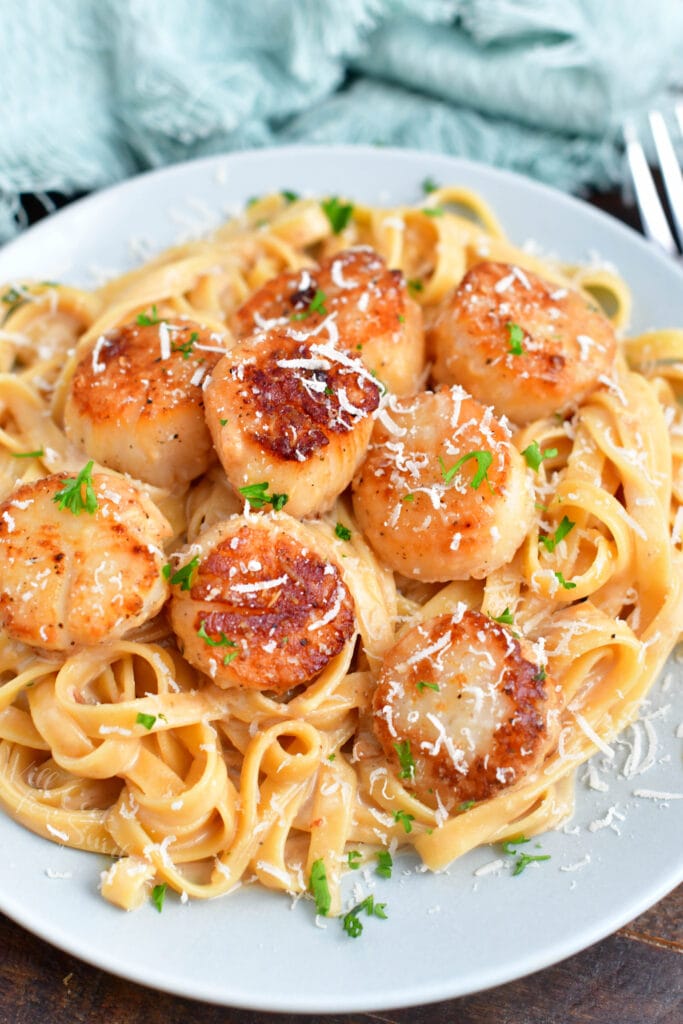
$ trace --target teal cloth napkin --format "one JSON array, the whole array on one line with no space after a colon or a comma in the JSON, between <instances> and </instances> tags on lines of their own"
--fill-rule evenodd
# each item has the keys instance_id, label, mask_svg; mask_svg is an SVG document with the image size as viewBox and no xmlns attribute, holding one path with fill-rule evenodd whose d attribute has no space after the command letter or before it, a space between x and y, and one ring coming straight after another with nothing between
<instances>
[{"instance_id":1,"label":"teal cloth napkin","mask_svg":"<svg viewBox=\"0 0 683 1024\"><path fill-rule=\"evenodd\" d=\"M461 155L517 170L569 190L620 184L625 174L620 132L625 119L641 120L649 107L671 108L670 85L683 85L683 2L675 0L400 0L1 0L0 19L0 240L20 229L20 192L81 191L102 187L144 169L202 155L293 141L392 144Z\"/></svg>"}]
</instances>

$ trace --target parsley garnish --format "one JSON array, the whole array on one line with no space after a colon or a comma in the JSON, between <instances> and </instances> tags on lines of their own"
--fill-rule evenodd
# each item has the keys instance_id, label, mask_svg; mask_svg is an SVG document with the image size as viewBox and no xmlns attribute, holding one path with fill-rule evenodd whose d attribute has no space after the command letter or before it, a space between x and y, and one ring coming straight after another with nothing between
<instances>
[{"instance_id":1,"label":"parsley garnish","mask_svg":"<svg viewBox=\"0 0 683 1024\"><path fill-rule=\"evenodd\" d=\"M474 489L478 488L485 478L488 483L487 472L493 460L493 456L491 452L486 450L476 450L468 453L458 459L451 468L447 469L440 455L439 460L442 476L445 483L450 483L457 472L468 460L475 459L477 463L477 470L469 485Z\"/></svg>"},{"instance_id":2,"label":"parsley garnish","mask_svg":"<svg viewBox=\"0 0 683 1024\"><path fill-rule=\"evenodd\" d=\"M329 912L331 904L331 897L326 875L326 871L325 864L323 859L318 859L312 863L309 884L309 889L314 898L316 906L316 913L325 917Z\"/></svg>"},{"instance_id":3,"label":"parsley garnish","mask_svg":"<svg viewBox=\"0 0 683 1024\"><path fill-rule=\"evenodd\" d=\"M377 853L377 861L376 874L385 878L390 878L392 874L393 862L391 854L387 851L381 851Z\"/></svg>"},{"instance_id":4,"label":"parsley garnish","mask_svg":"<svg viewBox=\"0 0 683 1024\"><path fill-rule=\"evenodd\" d=\"M416 687L419 692L423 692L426 688L432 690L436 692L440 692L439 684L432 682L420 680L416 683Z\"/></svg>"},{"instance_id":5,"label":"parsley garnish","mask_svg":"<svg viewBox=\"0 0 683 1024\"><path fill-rule=\"evenodd\" d=\"M558 452L558 448L547 448L542 453L537 442L533 441L522 453L529 467L537 472L542 461L547 458L553 458L557 456Z\"/></svg>"},{"instance_id":6,"label":"parsley garnish","mask_svg":"<svg viewBox=\"0 0 683 1024\"><path fill-rule=\"evenodd\" d=\"M401 767L400 778L409 780L414 778L415 774L415 763L411 753L409 740L394 743L393 746L397 753Z\"/></svg>"},{"instance_id":7,"label":"parsley garnish","mask_svg":"<svg viewBox=\"0 0 683 1024\"><path fill-rule=\"evenodd\" d=\"M155 723L157 718L157 716L140 712L136 717L136 723L144 726L147 730L151 730Z\"/></svg>"},{"instance_id":8,"label":"parsley garnish","mask_svg":"<svg viewBox=\"0 0 683 1024\"><path fill-rule=\"evenodd\" d=\"M429 207L423 208L421 212L426 215L430 217L439 217L443 215L444 211L443 207L439 206L435 206L433 207Z\"/></svg>"},{"instance_id":9,"label":"parsley garnish","mask_svg":"<svg viewBox=\"0 0 683 1024\"><path fill-rule=\"evenodd\" d=\"M511 856L518 856L512 873L514 877L521 874L528 864L535 862L544 861L551 859L550 855L530 855L519 851L515 847L531 842L527 837L521 835L502 843L503 852Z\"/></svg>"},{"instance_id":10,"label":"parsley garnish","mask_svg":"<svg viewBox=\"0 0 683 1024\"><path fill-rule=\"evenodd\" d=\"M424 287L423 282L419 279L412 279L407 282L407 286L409 290L414 293L417 293L422 291Z\"/></svg>"},{"instance_id":11,"label":"parsley garnish","mask_svg":"<svg viewBox=\"0 0 683 1024\"><path fill-rule=\"evenodd\" d=\"M369 895L360 903L355 906L343 917L342 924L344 931L351 937L359 937L363 930L363 925L358 915L364 910L368 916L373 916L383 919L388 918L385 911L386 903L375 903L373 895Z\"/></svg>"},{"instance_id":12,"label":"parsley garnish","mask_svg":"<svg viewBox=\"0 0 683 1024\"><path fill-rule=\"evenodd\" d=\"M196 634L205 641L209 645L213 647L222 647L237 648L236 642L230 639L221 631L219 640L212 639L206 632L205 625L205 621L202 621L199 629ZM225 655L222 665L227 666L230 662L236 658L239 652L235 650Z\"/></svg>"},{"instance_id":13,"label":"parsley garnish","mask_svg":"<svg viewBox=\"0 0 683 1024\"><path fill-rule=\"evenodd\" d=\"M175 572L170 578L171 585L180 585L181 590L185 591L190 590L199 565L199 557L196 556L184 566Z\"/></svg>"},{"instance_id":14,"label":"parsley garnish","mask_svg":"<svg viewBox=\"0 0 683 1024\"><path fill-rule=\"evenodd\" d=\"M167 888L166 882L155 886L152 891L151 899L158 912L161 914L166 894Z\"/></svg>"},{"instance_id":15,"label":"parsley garnish","mask_svg":"<svg viewBox=\"0 0 683 1024\"><path fill-rule=\"evenodd\" d=\"M225 426L228 422L228 419L226 418L221 418L219 421L221 426Z\"/></svg>"},{"instance_id":16,"label":"parsley garnish","mask_svg":"<svg viewBox=\"0 0 683 1024\"><path fill-rule=\"evenodd\" d=\"M401 500L405 502L414 502L415 498L414 494L410 493L404 495Z\"/></svg>"},{"instance_id":17,"label":"parsley garnish","mask_svg":"<svg viewBox=\"0 0 683 1024\"><path fill-rule=\"evenodd\" d=\"M357 870L360 866L362 859L362 855L360 851L355 850L353 851L349 851L347 861L348 859L348 865L351 870Z\"/></svg>"},{"instance_id":18,"label":"parsley garnish","mask_svg":"<svg viewBox=\"0 0 683 1024\"><path fill-rule=\"evenodd\" d=\"M524 336L524 329L519 325L509 321L506 325L508 332L508 339L510 344L509 353L516 355L522 355L524 352L523 344Z\"/></svg>"},{"instance_id":19,"label":"parsley garnish","mask_svg":"<svg viewBox=\"0 0 683 1024\"><path fill-rule=\"evenodd\" d=\"M533 677L534 681L538 681L542 682L546 680L547 674L545 667L541 666L538 670Z\"/></svg>"},{"instance_id":20,"label":"parsley garnish","mask_svg":"<svg viewBox=\"0 0 683 1024\"><path fill-rule=\"evenodd\" d=\"M413 815L403 810L398 810L393 812L393 818L396 823L402 823L405 832L408 834L412 832L412 822L415 820Z\"/></svg>"},{"instance_id":21,"label":"parsley garnish","mask_svg":"<svg viewBox=\"0 0 683 1024\"><path fill-rule=\"evenodd\" d=\"M351 539L352 533L350 529L340 522L337 522L335 529L335 535L340 539L345 541L349 541Z\"/></svg>"},{"instance_id":22,"label":"parsley garnish","mask_svg":"<svg viewBox=\"0 0 683 1024\"><path fill-rule=\"evenodd\" d=\"M476 801L474 800L468 800L463 802L458 806L457 811L459 813L463 813L468 810L475 805Z\"/></svg>"},{"instance_id":23,"label":"parsley garnish","mask_svg":"<svg viewBox=\"0 0 683 1024\"><path fill-rule=\"evenodd\" d=\"M34 458L43 457L45 451L41 448L33 451L23 452L10 452L11 457L16 458Z\"/></svg>"},{"instance_id":24,"label":"parsley garnish","mask_svg":"<svg viewBox=\"0 0 683 1024\"><path fill-rule=\"evenodd\" d=\"M497 623L510 625L514 623L514 619L513 615L510 611L509 607L506 607L504 611L501 615L497 617L493 617L493 621L497 622Z\"/></svg>"},{"instance_id":25,"label":"parsley garnish","mask_svg":"<svg viewBox=\"0 0 683 1024\"><path fill-rule=\"evenodd\" d=\"M61 480L64 487L53 496L53 501L59 505L60 510L69 509L73 514L78 515L85 509L89 514L94 514L98 508L98 504L92 480L92 468L95 462L91 459L80 472L75 479L70 478ZM82 495L85 488L85 497Z\"/></svg>"},{"instance_id":26,"label":"parsley garnish","mask_svg":"<svg viewBox=\"0 0 683 1024\"><path fill-rule=\"evenodd\" d=\"M427 195L435 191L440 187L431 177L426 177L423 181L421 186L424 194Z\"/></svg>"},{"instance_id":27,"label":"parsley garnish","mask_svg":"<svg viewBox=\"0 0 683 1024\"><path fill-rule=\"evenodd\" d=\"M313 313L319 313L323 316L327 316L327 311L325 306L326 296L323 290L317 289L314 296L306 310L292 314L289 320L294 320L299 321L305 319Z\"/></svg>"},{"instance_id":28,"label":"parsley garnish","mask_svg":"<svg viewBox=\"0 0 683 1024\"><path fill-rule=\"evenodd\" d=\"M22 293L12 286L0 298L0 300L9 307L5 313L5 320L20 307L29 301Z\"/></svg>"},{"instance_id":29,"label":"parsley garnish","mask_svg":"<svg viewBox=\"0 0 683 1024\"><path fill-rule=\"evenodd\" d=\"M299 194L293 191L289 190L282 190L281 195L287 203L291 203L299 199Z\"/></svg>"},{"instance_id":30,"label":"parsley garnish","mask_svg":"<svg viewBox=\"0 0 683 1024\"><path fill-rule=\"evenodd\" d=\"M151 315L144 313L139 314L136 318L136 323L141 326L150 326L158 324L160 321L158 314L157 307L154 303L151 308Z\"/></svg>"},{"instance_id":31,"label":"parsley garnish","mask_svg":"<svg viewBox=\"0 0 683 1024\"><path fill-rule=\"evenodd\" d=\"M353 204L349 204L341 203L336 196L321 202L321 206L332 228L333 234L338 235L346 227L350 220L354 209Z\"/></svg>"},{"instance_id":32,"label":"parsley garnish","mask_svg":"<svg viewBox=\"0 0 683 1024\"><path fill-rule=\"evenodd\" d=\"M193 330L188 341L180 345L172 344L171 348L173 352L181 352L184 360L188 359L191 354L192 354L194 346L199 340L199 333Z\"/></svg>"},{"instance_id":33,"label":"parsley garnish","mask_svg":"<svg viewBox=\"0 0 683 1024\"><path fill-rule=\"evenodd\" d=\"M565 515L556 530L553 536L545 535L540 535L539 540L543 544L548 552L553 552L560 541L569 534L576 524Z\"/></svg>"},{"instance_id":34,"label":"parsley garnish","mask_svg":"<svg viewBox=\"0 0 683 1024\"><path fill-rule=\"evenodd\" d=\"M239 489L239 493L243 495L253 509L258 509L262 508L267 504L271 504L275 511L280 511L288 502L288 494L276 494L268 495L269 482L260 482L262 483L252 484Z\"/></svg>"},{"instance_id":35,"label":"parsley garnish","mask_svg":"<svg viewBox=\"0 0 683 1024\"><path fill-rule=\"evenodd\" d=\"M562 572L557 570L554 574L557 579L559 584L565 589L573 589L576 587L576 583L569 581L565 580Z\"/></svg>"}]
</instances>

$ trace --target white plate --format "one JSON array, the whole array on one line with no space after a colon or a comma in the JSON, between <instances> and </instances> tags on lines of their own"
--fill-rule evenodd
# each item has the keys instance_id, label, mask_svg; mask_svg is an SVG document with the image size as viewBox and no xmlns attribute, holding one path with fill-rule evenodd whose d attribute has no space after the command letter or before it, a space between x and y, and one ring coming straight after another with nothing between
<instances>
[{"instance_id":1,"label":"white plate","mask_svg":"<svg viewBox=\"0 0 683 1024\"><path fill-rule=\"evenodd\" d=\"M553 858L512 878L507 867L499 874L475 876L473 872L501 854L486 847L468 854L440 876L418 873L414 858L401 858L391 880L369 877L377 898L387 902L388 920L367 919L364 935L350 940L335 919L323 931L315 927L312 905L251 887L217 901L182 904L169 895L161 916L151 905L126 915L101 899L96 888L105 859L59 847L38 838L0 814L0 909L46 940L102 968L153 987L222 1004L265 1010L322 1013L390 1008L454 997L508 981L569 956L618 928L666 894L683 878L680 800L664 801L633 796L635 790L682 793L681 744L674 733L683 716L679 667L672 665L669 681L655 688L647 712L674 705L664 717L654 720L660 741L655 766L630 781L618 776L628 748L617 745L617 769L605 774L610 791L595 791L578 781L577 835L560 831L541 838L542 850ZM313 195L338 194L374 203L419 200L423 178L475 187L493 204L511 238L521 243L529 239L569 260L586 261L596 252L617 266L635 293L634 329L683 325L683 275L627 228L575 200L517 176L451 158L388 149L295 147L206 159L146 175L81 201L32 229L0 252L0 280L20 280L23 276L91 285L102 271L113 272L139 262L141 240L158 250L188 231L207 229L253 195L286 188Z\"/></svg>"}]
</instances>

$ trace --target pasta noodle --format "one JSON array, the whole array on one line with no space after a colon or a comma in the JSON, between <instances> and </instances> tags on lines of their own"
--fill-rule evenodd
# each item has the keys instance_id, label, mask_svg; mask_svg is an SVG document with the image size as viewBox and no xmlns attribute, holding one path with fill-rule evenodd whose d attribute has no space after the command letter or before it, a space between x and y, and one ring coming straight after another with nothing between
<instances>
[{"instance_id":1,"label":"pasta noodle","mask_svg":"<svg viewBox=\"0 0 683 1024\"><path fill-rule=\"evenodd\" d=\"M515 430L514 449L550 452L533 473L537 508L515 556L476 579L410 580L383 562L359 527L344 480L333 505L291 527L291 536L338 568L337 595L349 594L354 624L319 671L283 691L256 679L255 685L227 685L235 642L220 626L207 633L216 671L200 671L157 606L143 624L95 643L50 650L0 630L0 804L15 820L47 839L115 858L102 880L102 895L127 910L141 904L156 883L196 899L219 896L248 880L287 893L306 893L314 866L323 863L332 913L339 913L348 852L414 847L429 869L439 870L474 846L540 833L572 815L574 773L597 749L612 757L610 743L634 717L678 638L683 620L681 556L683 484L683 331L661 330L621 341L613 370L570 414L544 416ZM73 477L94 454L81 450L65 430L76 366L90 352L96 370L99 339L125 324L200 323L218 352L233 348L236 310L282 272L300 274L352 247L368 246L407 279L428 323L433 312L480 261L508 264L599 301L619 331L629 322L630 296L625 283L611 272L554 263L514 246L480 195L451 186L433 192L424 207L372 208L356 204L336 226L320 201L275 194L258 200L209 238L175 247L91 292L52 282L10 282L1 296L5 315L0 334L0 502L49 475ZM398 638L443 616L461 617L465 608L500 622L502 609L514 610L514 628L542 654L542 665L561 692L555 737L537 769L456 811L415 790L388 759L372 730L373 698L382 664ZM255 518L288 526L288 511L244 511L244 499L215 461L189 486L142 485L170 527L168 575L191 569L190 554L232 518L247 532ZM572 526L563 543L548 549L546 510L554 501ZM319 620L326 624L346 597L336 596ZM119 475L98 461L93 472ZM40 594L34 593L36 618L41 616ZM389 403L378 418L397 412Z\"/></svg>"}]
</instances>

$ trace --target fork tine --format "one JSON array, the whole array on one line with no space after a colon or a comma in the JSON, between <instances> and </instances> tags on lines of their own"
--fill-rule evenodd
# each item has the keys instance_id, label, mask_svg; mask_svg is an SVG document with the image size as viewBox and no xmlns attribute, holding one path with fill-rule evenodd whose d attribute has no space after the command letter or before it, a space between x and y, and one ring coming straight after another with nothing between
<instances>
[{"instance_id":1,"label":"fork tine","mask_svg":"<svg viewBox=\"0 0 683 1024\"><path fill-rule=\"evenodd\" d=\"M683 177L666 123L662 114L658 111L651 111L649 115L649 121L662 174L665 189L681 248L683 251Z\"/></svg>"},{"instance_id":2,"label":"fork tine","mask_svg":"<svg viewBox=\"0 0 683 1024\"><path fill-rule=\"evenodd\" d=\"M678 252L675 241L670 229L651 173L641 144L631 123L627 123L623 130L626 147L626 154L630 169L643 230L647 238L656 243L670 255L675 256Z\"/></svg>"}]
</instances>

